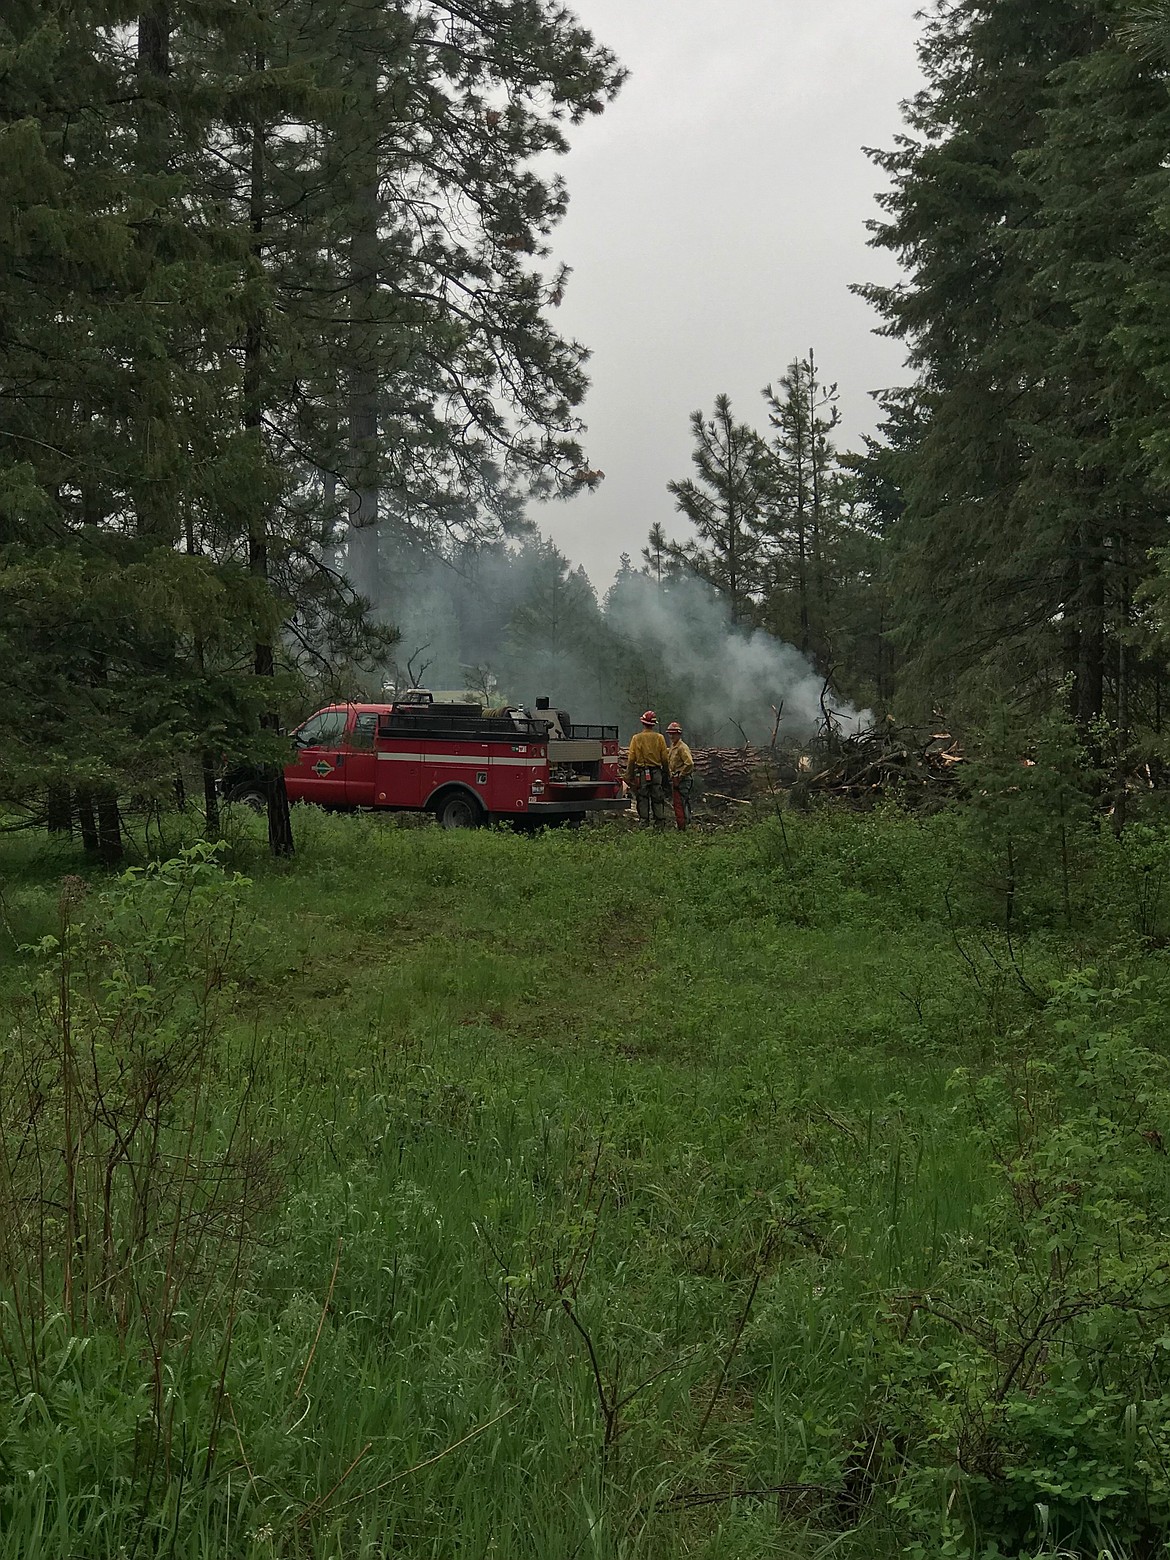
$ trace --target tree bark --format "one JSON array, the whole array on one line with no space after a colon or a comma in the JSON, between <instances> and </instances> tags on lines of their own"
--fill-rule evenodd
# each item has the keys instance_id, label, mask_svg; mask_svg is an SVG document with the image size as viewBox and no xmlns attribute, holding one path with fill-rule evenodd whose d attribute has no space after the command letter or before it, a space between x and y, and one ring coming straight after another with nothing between
<instances>
[{"instance_id":1,"label":"tree bark","mask_svg":"<svg viewBox=\"0 0 1170 1560\"><path fill-rule=\"evenodd\" d=\"M214 755L206 751L201 756L201 771L203 788L206 836L210 839L218 838L221 825L217 779L217 773Z\"/></svg>"},{"instance_id":2,"label":"tree bark","mask_svg":"<svg viewBox=\"0 0 1170 1560\"><path fill-rule=\"evenodd\" d=\"M169 47L171 28L170 5L164 1L139 14L138 25L138 63L140 73L163 78L169 74Z\"/></svg>"},{"instance_id":3,"label":"tree bark","mask_svg":"<svg viewBox=\"0 0 1170 1560\"><path fill-rule=\"evenodd\" d=\"M379 546L379 420L375 314L380 254L379 227L380 200L376 138L365 126L357 133L370 135L370 143L360 153L363 164L353 202L350 247L350 361L348 427L352 487L349 505L350 580L356 590L376 608L381 605L381 576ZM376 83L366 79L363 84L372 106L376 101Z\"/></svg>"},{"instance_id":4,"label":"tree bark","mask_svg":"<svg viewBox=\"0 0 1170 1560\"><path fill-rule=\"evenodd\" d=\"M1077 637L1077 660L1075 686L1075 718L1082 731L1086 730L1103 714L1105 655L1104 635L1105 619L1105 557L1098 526L1094 518L1084 520L1080 529L1080 576L1076 615Z\"/></svg>"},{"instance_id":5,"label":"tree bark","mask_svg":"<svg viewBox=\"0 0 1170 1560\"><path fill-rule=\"evenodd\" d=\"M1132 583L1130 578L1128 552L1124 536L1117 539L1119 583L1117 666L1116 718L1119 748L1123 749L1128 746L1130 734L1130 704L1131 680L1130 649L1127 639L1132 610Z\"/></svg>"},{"instance_id":6,"label":"tree bark","mask_svg":"<svg viewBox=\"0 0 1170 1560\"><path fill-rule=\"evenodd\" d=\"M97 798L97 850L100 861L106 866L116 866L122 861L124 853L119 803L116 794L102 791Z\"/></svg>"},{"instance_id":7,"label":"tree bark","mask_svg":"<svg viewBox=\"0 0 1170 1560\"><path fill-rule=\"evenodd\" d=\"M804 467L804 438L803 409L800 403L800 383L797 375L792 399L794 422L794 486L796 514L797 558L797 587L800 633L799 648L807 656L811 640L809 600L807 506L807 480Z\"/></svg>"},{"instance_id":8,"label":"tree bark","mask_svg":"<svg viewBox=\"0 0 1170 1560\"><path fill-rule=\"evenodd\" d=\"M50 833L60 833L71 834L73 829L72 800L70 788L64 785L54 785L49 787L47 797L47 828Z\"/></svg>"},{"instance_id":9,"label":"tree bark","mask_svg":"<svg viewBox=\"0 0 1170 1560\"><path fill-rule=\"evenodd\" d=\"M263 347L266 320L263 304L258 303L245 331L243 375L243 425L259 444L263 441ZM257 273L262 272L266 197L265 186L265 130L258 118L253 121L250 155L249 213L252 236L252 257ZM290 857L295 851L283 766L269 766L265 775L270 853L278 857ZM248 569L255 578L268 581L268 514L258 503L249 512L248 535ZM270 639L262 639L254 645L254 671L257 676L272 679L275 675L274 649ZM261 730L279 731L279 716L274 710L260 716ZM257 52L253 67L259 76L267 65L262 52Z\"/></svg>"},{"instance_id":10,"label":"tree bark","mask_svg":"<svg viewBox=\"0 0 1170 1560\"><path fill-rule=\"evenodd\" d=\"M809 428L811 480L811 544L814 596L819 639L823 636L825 595L824 584L822 528L822 481L821 464L824 454L818 436L817 380L814 350L810 346L808 358L809 382ZM811 629L807 621L801 627L808 643L802 647L807 653L811 640Z\"/></svg>"}]
</instances>

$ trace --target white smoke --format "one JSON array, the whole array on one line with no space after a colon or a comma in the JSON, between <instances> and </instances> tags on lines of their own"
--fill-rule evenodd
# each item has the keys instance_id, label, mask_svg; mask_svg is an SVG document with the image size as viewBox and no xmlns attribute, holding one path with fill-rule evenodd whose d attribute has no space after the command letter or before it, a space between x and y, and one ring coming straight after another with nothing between
<instances>
[{"instance_id":1,"label":"white smoke","mask_svg":"<svg viewBox=\"0 0 1170 1560\"><path fill-rule=\"evenodd\" d=\"M498 700L531 705L543 694L579 722L617 723L628 733L646 707L655 708L662 726L679 719L690 740L701 745L769 744L777 730L780 740L803 741L823 726L827 713L845 731L870 720L842 701L801 652L763 631L734 624L726 604L708 584L692 576L658 582L643 573L624 572L600 605L589 586L545 543L531 541L522 546L490 548L453 566L447 561L416 556L394 579L377 615L399 627L401 637L388 681L403 687L410 681L445 690L489 688ZM550 594L553 559L559 559L568 587L554 599Z\"/></svg>"},{"instance_id":2,"label":"white smoke","mask_svg":"<svg viewBox=\"0 0 1170 1560\"><path fill-rule=\"evenodd\" d=\"M660 718L679 719L687 732L706 745L736 745L745 739L765 746L775 734L798 741L809 737L829 718L847 730L869 722L868 712L858 712L837 696L802 653L760 629L736 625L724 600L705 582L691 576L659 584L644 575L631 575L618 582L607 601L607 620L647 667L656 667L661 689L656 710Z\"/></svg>"}]
</instances>

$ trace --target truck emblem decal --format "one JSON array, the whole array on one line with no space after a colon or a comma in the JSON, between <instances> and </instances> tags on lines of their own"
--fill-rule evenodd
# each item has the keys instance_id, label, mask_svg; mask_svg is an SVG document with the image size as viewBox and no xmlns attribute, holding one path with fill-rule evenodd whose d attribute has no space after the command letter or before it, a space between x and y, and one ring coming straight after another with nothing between
<instances>
[{"instance_id":1,"label":"truck emblem decal","mask_svg":"<svg viewBox=\"0 0 1170 1560\"><path fill-rule=\"evenodd\" d=\"M314 772L323 779L333 772L333 767L329 762L322 758L313 767Z\"/></svg>"},{"instance_id":2,"label":"truck emblem decal","mask_svg":"<svg viewBox=\"0 0 1170 1560\"><path fill-rule=\"evenodd\" d=\"M479 785L486 785L488 777L486 771L478 771L476 777L476 783Z\"/></svg>"}]
</instances>

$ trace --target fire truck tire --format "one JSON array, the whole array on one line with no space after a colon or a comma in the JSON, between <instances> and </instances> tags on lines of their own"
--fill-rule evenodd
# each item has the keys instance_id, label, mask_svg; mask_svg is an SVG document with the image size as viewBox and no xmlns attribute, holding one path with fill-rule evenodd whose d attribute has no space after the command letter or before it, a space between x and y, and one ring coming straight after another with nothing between
<instances>
[{"instance_id":1,"label":"fire truck tire","mask_svg":"<svg viewBox=\"0 0 1170 1560\"><path fill-rule=\"evenodd\" d=\"M448 793L435 804L435 815L441 827L445 829L478 828L485 820L485 813L479 801L469 792L457 790Z\"/></svg>"},{"instance_id":2,"label":"fire truck tire","mask_svg":"<svg viewBox=\"0 0 1170 1560\"><path fill-rule=\"evenodd\" d=\"M267 798L264 790L257 782L244 782L233 787L225 799L227 804L248 807L252 812L262 813L267 810Z\"/></svg>"}]
</instances>

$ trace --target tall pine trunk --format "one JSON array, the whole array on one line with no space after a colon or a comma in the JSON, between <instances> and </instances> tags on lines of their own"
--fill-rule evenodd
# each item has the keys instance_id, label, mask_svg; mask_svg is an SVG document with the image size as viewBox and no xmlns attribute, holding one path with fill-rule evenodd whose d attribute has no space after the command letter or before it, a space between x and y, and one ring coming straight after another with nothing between
<instances>
[{"instance_id":1,"label":"tall pine trunk","mask_svg":"<svg viewBox=\"0 0 1170 1560\"><path fill-rule=\"evenodd\" d=\"M51 785L48 790L47 799L46 825L49 833L72 833L73 824L71 791L67 785Z\"/></svg>"},{"instance_id":2,"label":"tall pine trunk","mask_svg":"<svg viewBox=\"0 0 1170 1560\"><path fill-rule=\"evenodd\" d=\"M205 820L205 833L208 839L218 839L221 825L217 773L213 755L205 750L201 756L201 767Z\"/></svg>"},{"instance_id":3,"label":"tall pine trunk","mask_svg":"<svg viewBox=\"0 0 1170 1560\"><path fill-rule=\"evenodd\" d=\"M96 800L97 822L97 851L100 861L107 866L117 866L123 858L122 826L118 798L114 792L104 791L99 793Z\"/></svg>"},{"instance_id":4,"label":"tall pine trunk","mask_svg":"<svg viewBox=\"0 0 1170 1560\"><path fill-rule=\"evenodd\" d=\"M1074 687L1074 717L1082 731L1087 732L1103 712L1104 702L1105 646L1105 554L1099 522L1094 514L1083 519L1079 528L1079 576L1075 614L1077 653Z\"/></svg>"},{"instance_id":5,"label":"tall pine trunk","mask_svg":"<svg viewBox=\"0 0 1170 1560\"><path fill-rule=\"evenodd\" d=\"M138 21L138 61L140 73L165 78L169 72L169 50L171 26L170 15L170 5L165 0L140 13Z\"/></svg>"},{"instance_id":6,"label":"tall pine trunk","mask_svg":"<svg viewBox=\"0 0 1170 1560\"><path fill-rule=\"evenodd\" d=\"M810 346L808 358L809 380L809 454L811 473L811 552L815 614L818 625L818 641L823 640L825 601L822 526L822 462L824 453L818 438L817 380L814 350ZM807 612L801 629L807 642L801 648L807 652L811 643L811 630Z\"/></svg>"},{"instance_id":7,"label":"tall pine trunk","mask_svg":"<svg viewBox=\"0 0 1170 1560\"><path fill-rule=\"evenodd\" d=\"M243 374L244 426L260 446L263 440L263 349L265 322L264 305L257 301L245 333ZM258 277L263 268L265 205L265 134L258 110L251 130L249 210L252 239L252 261ZM289 805L283 767L271 764L265 771L269 844L272 855L285 858L293 854L294 846ZM255 579L268 581L268 515L259 500L250 507L248 530L248 568ZM254 647L254 671L258 677L275 678L275 654L270 636L257 641ZM279 731L279 716L274 710L261 715L261 729ZM262 75L267 65L263 54L258 52L253 62L257 74Z\"/></svg>"},{"instance_id":8,"label":"tall pine trunk","mask_svg":"<svg viewBox=\"0 0 1170 1560\"><path fill-rule=\"evenodd\" d=\"M220 815L215 756L209 749L203 749L200 754L200 764L204 802L205 834L208 839L216 839L220 831ZM201 680L206 676L206 652L204 638L201 632L196 630L193 640L193 650L196 671ZM202 552L199 536L196 530L192 511L188 509L186 520L186 548L189 556L194 556Z\"/></svg>"},{"instance_id":9,"label":"tall pine trunk","mask_svg":"<svg viewBox=\"0 0 1170 1560\"><path fill-rule=\"evenodd\" d=\"M381 604L378 473L379 455L378 383L375 324L372 317L375 310L379 261L379 183L376 139L370 126L358 126L356 134L369 136L369 144L361 149L361 169L351 214L350 263L350 359L348 424L352 489L349 504L350 582L377 609Z\"/></svg>"},{"instance_id":10,"label":"tall pine trunk","mask_svg":"<svg viewBox=\"0 0 1170 1560\"><path fill-rule=\"evenodd\" d=\"M811 641L809 599L808 534L806 507L806 480L804 472L803 447L801 442L796 459L795 479L797 548L797 584L800 636L799 648L804 655L808 653Z\"/></svg>"}]
</instances>

